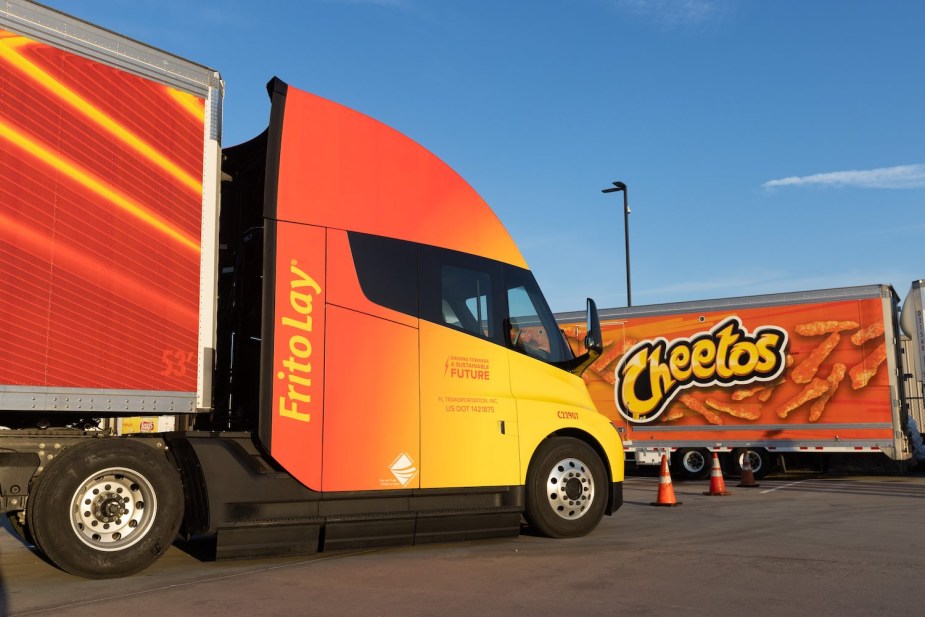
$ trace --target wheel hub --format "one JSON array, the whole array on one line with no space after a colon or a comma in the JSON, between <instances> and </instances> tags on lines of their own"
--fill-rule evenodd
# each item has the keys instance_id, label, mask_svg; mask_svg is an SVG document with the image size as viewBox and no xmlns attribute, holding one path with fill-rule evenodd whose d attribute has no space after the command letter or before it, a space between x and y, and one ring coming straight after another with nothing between
<instances>
[{"instance_id":1,"label":"wheel hub","mask_svg":"<svg viewBox=\"0 0 925 617\"><path fill-rule=\"evenodd\" d=\"M123 498L117 495L112 494L108 494L100 497L97 501L97 506L94 510L93 515L104 522L113 522L119 517L128 513L129 509L123 505L128 498Z\"/></svg>"},{"instance_id":2,"label":"wheel hub","mask_svg":"<svg viewBox=\"0 0 925 617\"><path fill-rule=\"evenodd\" d=\"M111 469L87 479L74 494L71 520L74 531L84 543L99 550L121 550L140 540L153 524L156 505L153 488L144 477L125 469Z\"/></svg>"},{"instance_id":3,"label":"wheel hub","mask_svg":"<svg viewBox=\"0 0 925 617\"><path fill-rule=\"evenodd\" d=\"M700 452L693 451L685 454L682 459L682 463L686 470L691 473L698 473L703 470L706 465L706 460Z\"/></svg>"},{"instance_id":4,"label":"wheel hub","mask_svg":"<svg viewBox=\"0 0 925 617\"><path fill-rule=\"evenodd\" d=\"M579 500L582 492L582 482L577 478L569 478L565 485L565 493L569 500Z\"/></svg>"},{"instance_id":5,"label":"wheel hub","mask_svg":"<svg viewBox=\"0 0 925 617\"><path fill-rule=\"evenodd\" d=\"M578 459L568 458L561 461L551 468L547 481L547 494L550 505L555 513L563 519L572 520L579 518L585 514L595 495L594 478L585 464Z\"/></svg>"}]
</instances>

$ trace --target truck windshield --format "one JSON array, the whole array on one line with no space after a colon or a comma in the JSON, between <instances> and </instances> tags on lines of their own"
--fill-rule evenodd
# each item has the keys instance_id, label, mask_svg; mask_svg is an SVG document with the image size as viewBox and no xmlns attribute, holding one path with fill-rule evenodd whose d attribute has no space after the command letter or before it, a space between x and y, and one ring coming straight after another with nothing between
<instances>
[{"instance_id":1,"label":"truck windshield","mask_svg":"<svg viewBox=\"0 0 925 617\"><path fill-rule=\"evenodd\" d=\"M566 363L574 358L563 337L533 276L528 270L507 266L504 273L508 307L507 327L509 344L516 350L540 360L554 364Z\"/></svg>"}]
</instances>

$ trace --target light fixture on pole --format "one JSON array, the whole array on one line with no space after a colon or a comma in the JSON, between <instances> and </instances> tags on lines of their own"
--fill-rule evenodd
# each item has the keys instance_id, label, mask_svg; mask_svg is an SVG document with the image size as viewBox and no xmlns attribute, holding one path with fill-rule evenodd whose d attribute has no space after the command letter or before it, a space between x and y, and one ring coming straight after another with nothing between
<instances>
[{"instance_id":1,"label":"light fixture on pole","mask_svg":"<svg viewBox=\"0 0 925 617\"><path fill-rule=\"evenodd\" d=\"M631 211L628 204L628 192L626 184L619 181L612 182L614 188L607 188L602 190L602 193L623 192L625 235L626 269L627 299L627 306L632 306L631 297L630 259L629 239L628 220L628 216Z\"/></svg>"}]
</instances>

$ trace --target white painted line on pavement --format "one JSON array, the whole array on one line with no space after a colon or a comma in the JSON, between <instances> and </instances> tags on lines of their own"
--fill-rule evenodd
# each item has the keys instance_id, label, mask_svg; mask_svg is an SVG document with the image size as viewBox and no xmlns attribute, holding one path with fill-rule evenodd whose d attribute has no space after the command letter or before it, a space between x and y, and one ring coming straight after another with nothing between
<instances>
[{"instance_id":1,"label":"white painted line on pavement","mask_svg":"<svg viewBox=\"0 0 925 617\"><path fill-rule=\"evenodd\" d=\"M759 492L763 494L772 492L777 490L791 487L806 481L808 480L801 480L784 485L779 486Z\"/></svg>"}]
</instances>

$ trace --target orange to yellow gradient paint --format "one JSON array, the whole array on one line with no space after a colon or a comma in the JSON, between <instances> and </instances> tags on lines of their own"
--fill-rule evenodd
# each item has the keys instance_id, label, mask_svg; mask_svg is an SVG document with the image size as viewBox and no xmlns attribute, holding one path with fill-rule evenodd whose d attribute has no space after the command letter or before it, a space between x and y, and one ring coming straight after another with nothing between
<instances>
[{"instance_id":1,"label":"orange to yellow gradient paint","mask_svg":"<svg viewBox=\"0 0 925 617\"><path fill-rule=\"evenodd\" d=\"M419 144L391 128L358 112L290 86L286 99L279 173L278 213L280 219L387 236L475 254L526 268L523 257L497 217L483 200L456 172Z\"/></svg>"},{"instance_id":2,"label":"orange to yellow gradient paint","mask_svg":"<svg viewBox=\"0 0 925 617\"><path fill-rule=\"evenodd\" d=\"M319 227L281 222L275 224L276 250L273 328L273 378L271 392L271 454L296 478L313 490L321 490L322 439L324 426L326 313L325 230Z\"/></svg>"},{"instance_id":3,"label":"orange to yellow gradient paint","mask_svg":"<svg viewBox=\"0 0 925 617\"><path fill-rule=\"evenodd\" d=\"M288 87L283 108L276 219L268 221L269 246L276 247L272 267L274 293L270 453L307 487L325 491L370 491L523 485L533 453L552 433L579 428L600 445L611 481L622 481L622 450L617 432L605 417L597 413L581 378L489 339L378 305L365 296L358 280L347 232L355 231L454 250L524 267L523 257L492 211L459 176L420 145L368 117L312 95Z\"/></svg>"}]
</instances>

